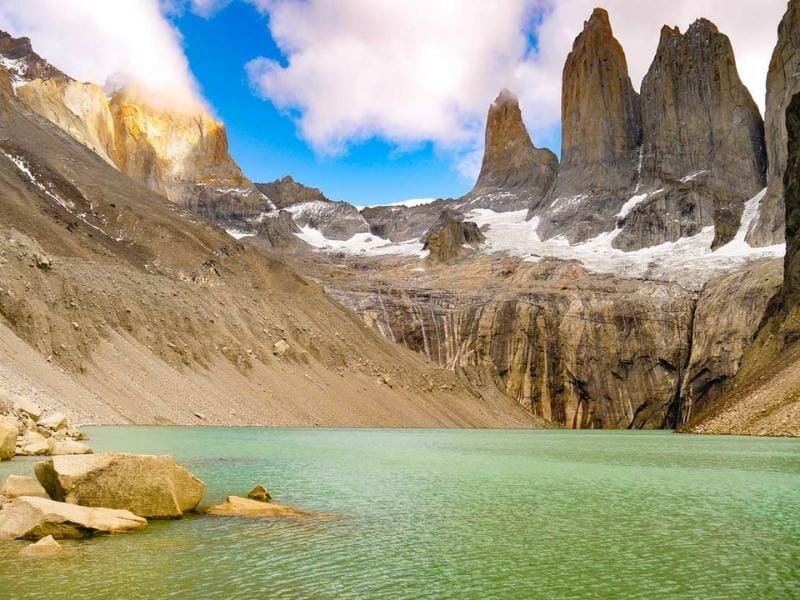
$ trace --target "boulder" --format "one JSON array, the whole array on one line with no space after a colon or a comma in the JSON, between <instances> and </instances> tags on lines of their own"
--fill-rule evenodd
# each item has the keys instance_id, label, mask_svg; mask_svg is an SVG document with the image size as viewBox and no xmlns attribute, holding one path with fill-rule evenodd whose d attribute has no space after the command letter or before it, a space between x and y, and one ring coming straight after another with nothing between
<instances>
[{"instance_id":1,"label":"boulder","mask_svg":"<svg viewBox=\"0 0 800 600\"><path fill-rule=\"evenodd\" d=\"M0 486L0 495L4 496L8 499L13 499L24 496L49 498L46 491L36 479L30 477L14 475L9 475Z\"/></svg>"},{"instance_id":2,"label":"boulder","mask_svg":"<svg viewBox=\"0 0 800 600\"><path fill-rule=\"evenodd\" d=\"M66 416L61 413L57 412L40 419L38 423L40 426L50 430L55 431L62 429L66 429L68 426L68 421Z\"/></svg>"},{"instance_id":3,"label":"boulder","mask_svg":"<svg viewBox=\"0 0 800 600\"><path fill-rule=\"evenodd\" d=\"M15 456L16 452L16 443L18 432L17 426L8 419L0 417L0 460L8 460Z\"/></svg>"},{"instance_id":4,"label":"boulder","mask_svg":"<svg viewBox=\"0 0 800 600\"><path fill-rule=\"evenodd\" d=\"M15 396L13 406L13 410L19 414L23 414L28 416L36 422L41 417L42 411L40 407L32 400L26 397L20 396Z\"/></svg>"},{"instance_id":5,"label":"boulder","mask_svg":"<svg viewBox=\"0 0 800 600\"><path fill-rule=\"evenodd\" d=\"M232 516L258 518L307 518L311 517L326 518L333 518L333 515L302 510L288 506L270 503L237 496L228 496L224 503L208 508L207 514L221 516Z\"/></svg>"},{"instance_id":6,"label":"boulder","mask_svg":"<svg viewBox=\"0 0 800 600\"><path fill-rule=\"evenodd\" d=\"M17 440L16 454L22 456L43 456L50 453L50 444L47 438L37 432L30 431Z\"/></svg>"},{"instance_id":7,"label":"boulder","mask_svg":"<svg viewBox=\"0 0 800 600\"><path fill-rule=\"evenodd\" d=\"M65 549L56 541L52 535L49 535L23 549L19 553L20 556L31 558L49 558L61 554Z\"/></svg>"},{"instance_id":8,"label":"boulder","mask_svg":"<svg viewBox=\"0 0 800 600\"><path fill-rule=\"evenodd\" d=\"M63 439L51 438L48 440L49 454L54 456L61 455L77 455L92 454L92 449L87 444L69 439Z\"/></svg>"},{"instance_id":9,"label":"boulder","mask_svg":"<svg viewBox=\"0 0 800 600\"><path fill-rule=\"evenodd\" d=\"M180 518L184 512L195 510L202 498L205 488L204 483L184 468L176 464L174 457L166 456L107 453L103 454L76 456L58 456L35 465L36 476L51 497L59 501L84 506L124 509L143 517L152 518Z\"/></svg>"},{"instance_id":10,"label":"boulder","mask_svg":"<svg viewBox=\"0 0 800 600\"><path fill-rule=\"evenodd\" d=\"M275 343L273 347L273 354L280 357L285 355L289 351L290 347L286 341L282 339Z\"/></svg>"},{"instance_id":11,"label":"boulder","mask_svg":"<svg viewBox=\"0 0 800 600\"><path fill-rule=\"evenodd\" d=\"M56 539L79 539L89 537L96 534L134 531L146 527L147 521L126 510L77 506L48 499L24 496L4 505L0 511L0 539L22 539L37 540L50 536Z\"/></svg>"},{"instance_id":12,"label":"boulder","mask_svg":"<svg viewBox=\"0 0 800 600\"><path fill-rule=\"evenodd\" d=\"M252 500L266 503L271 501L271 495L264 485L256 485L249 493L247 497Z\"/></svg>"}]
</instances>

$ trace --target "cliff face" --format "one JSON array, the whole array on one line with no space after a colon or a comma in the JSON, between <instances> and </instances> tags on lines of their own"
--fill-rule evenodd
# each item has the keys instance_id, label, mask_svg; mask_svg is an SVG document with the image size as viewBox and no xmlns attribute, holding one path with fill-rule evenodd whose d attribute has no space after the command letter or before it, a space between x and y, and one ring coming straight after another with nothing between
<instances>
[{"instance_id":1,"label":"cliff face","mask_svg":"<svg viewBox=\"0 0 800 600\"><path fill-rule=\"evenodd\" d=\"M629 250L655 245L697 233L702 227L714 225L717 235L713 247L725 245L738 229L727 224L739 224L745 202L765 187L766 160L763 123L756 104L739 78L730 41L709 21L701 19L691 25L684 35L676 28L663 27L656 57L643 81L641 95L643 141L641 171L635 191L652 195L636 207L622 225L622 232L615 241L617 247ZM672 227L678 221L686 223L681 227ZM652 194L657 188L667 193Z\"/></svg>"},{"instance_id":2,"label":"cliff face","mask_svg":"<svg viewBox=\"0 0 800 600\"><path fill-rule=\"evenodd\" d=\"M768 168L767 172L768 188L767 194L762 202L760 214L748 233L747 241L754 246L765 246L784 242L784 223L783 179L787 163L787 144L786 111L794 94L800 91L800 80L795 76L800 70L800 0L790 0L785 14L778 28L778 40L771 58L767 78L765 121Z\"/></svg>"},{"instance_id":3,"label":"cliff face","mask_svg":"<svg viewBox=\"0 0 800 600\"><path fill-rule=\"evenodd\" d=\"M786 121L788 154L783 182L785 213L785 237L787 246L784 264L784 282L782 292L782 306L785 312L790 313L800 307L800 94L795 94L792 99L787 109L785 117Z\"/></svg>"},{"instance_id":4,"label":"cliff face","mask_svg":"<svg viewBox=\"0 0 800 600\"><path fill-rule=\"evenodd\" d=\"M388 339L421 353L439 365L464 372L477 381L491 381L532 414L570 428L670 428L688 422L714 404L729 390L781 284L781 262L759 262L748 269L712 280L700 294L693 294L677 285L594 276L574 264L550 261L532 264L505 259L476 258L440 267L429 263L426 273L409 282L409 275L385 269L368 278L330 280L333 295Z\"/></svg>"},{"instance_id":5,"label":"cliff face","mask_svg":"<svg viewBox=\"0 0 800 600\"><path fill-rule=\"evenodd\" d=\"M601 232L614 230L616 214L627 199L627 192L633 187L641 138L641 116L639 96L631 85L624 51L613 35L606 10L596 9L576 39L564 67L562 89L562 157L555 188L548 196L538 229L540 236L546 239L564 233L571 242L583 241Z\"/></svg>"},{"instance_id":6,"label":"cliff face","mask_svg":"<svg viewBox=\"0 0 800 600\"><path fill-rule=\"evenodd\" d=\"M550 150L537 148L533 145L523 121L517 98L507 90L502 90L488 111L485 135L485 147L480 173L474 188L466 198L472 207L490 208L497 211L525 209L540 202L553 184L558 170L558 159Z\"/></svg>"},{"instance_id":7,"label":"cliff face","mask_svg":"<svg viewBox=\"0 0 800 600\"><path fill-rule=\"evenodd\" d=\"M16 39L0 31L0 66L10 72L15 93L29 108L55 124L117 168L172 201L202 214L223 226L247 226L258 220L263 213L273 208L271 202L245 177L228 152L227 136L223 125L214 119L200 106L185 110L168 110L156 108L130 90L119 90L109 100L102 88L95 84L76 81L53 67L34 52L27 38Z\"/></svg>"},{"instance_id":8,"label":"cliff face","mask_svg":"<svg viewBox=\"0 0 800 600\"><path fill-rule=\"evenodd\" d=\"M227 135L224 126L200 109L187 113L159 110L126 90L113 94L110 104L115 130L114 162L122 171L173 201L206 216L221 225L238 225L252 221L273 208L271 202L245 177L228 152Z\"/></svg>"},{"instance_id":9,"label":"cliff face","mask_svg":"<svg viewBox=\"0 0 800 600\"><path fill-rule=\"evenodd\" d=\"M763 318L759 322L761 327L752 343L747 346L741 361L741 367L723 395L687 424L686 428L692 432L708 433L788 435L800 436L800 325L800 92L788 103L784 119L787 147L781 190L785 208L785 236L787 245L782 281L778 281L778 295ZM725 311L733 311L738 302L726 303Z\"/></svg>"}]
</instances>

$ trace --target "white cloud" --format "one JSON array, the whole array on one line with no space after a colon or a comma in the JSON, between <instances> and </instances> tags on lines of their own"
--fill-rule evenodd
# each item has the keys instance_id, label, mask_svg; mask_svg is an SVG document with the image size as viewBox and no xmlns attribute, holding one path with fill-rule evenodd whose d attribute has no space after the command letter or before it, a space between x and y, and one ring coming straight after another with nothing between
<instances>
[{"instance_id":1,"label":"white cloud","mask_svg":"<svg viewBox=\"0 0 800 600\"><path fill-rule=\"evenodd\" d=\"M288 59L287 67L262 57L247 65L251 81L260 93L281 108L300 110L299 122L302 134L320 151L336 153L348 142L377 135L404 145L430 139L444 146L461 146L473 139L480 128L483 112L502 86L513 79L514 69L525 52L527 42L523 26L528 0L506 0L500 10L494 2L459 0L409 0L402 2L389 0L313 0L309 2L278 1L267 5L271 34Z\"/></svg>"},{"instance_id":2,"label":"white cloud","mask_svg":"<svg viewBox=\"0 0 800 600\"><path fill-rule=\"evenodd\" d=\"M500 89L506 86L519 94L525 120L535 140L558 140L561 76L567 53L598 0L509 0L499 3L489 1L367 0L262 0L256 3L269 12L270 32L287 59L284 65L262 57L247 64L248 73L255 89L274 104L297 115L300 132L319 152L336 153L351 143L378 135L401 146L430 140L455 153L460 173L473 176L478 168L484 118L489 104ZM709 18L731 37L741 76L759 105L763 108L767 65L777 37L777 25L785 9L786 0L608 0L599 3L609 11L613 29L625 49L634 86L638 87L654 55L662 24L677 25L683 30L699 16ZM529 48L529 35L538 39L537 48Z\"/></svg>"},{"instance_id":3,"label":"white cloud","mask_svg":"<svg viewBox=\"0 0 800 600\"><path fill-rule=\"evenodd\" d=\"M164 17L162 11L174 5L170 0L0 0L0 27L13 35L30 37L35 50L62 70L76 79L114 86L127 85L134 87L152 102L171 107L197 107L201 97L182 49L180 35Z\"/></svg>"}]
</instances>

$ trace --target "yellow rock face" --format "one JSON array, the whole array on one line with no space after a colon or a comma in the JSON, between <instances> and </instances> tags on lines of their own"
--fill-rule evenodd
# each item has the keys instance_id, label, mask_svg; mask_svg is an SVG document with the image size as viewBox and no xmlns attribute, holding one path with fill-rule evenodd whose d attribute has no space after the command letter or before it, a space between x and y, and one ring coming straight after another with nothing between
<instances>
[{"instance_id":1,"label":"yellow rock face","mask_svg":"<svg viewBox=\"0 0 800 600\"><path fill-rule=\"evenodd\" d=\"M35 79L17 89L18 96L34 111L59 126L77 140L94 151L109 163L114 164L114 126L106 95L100 86L66 79L54 79Z\"/></svg>"},{"instance_id":2,"label":"yellow rock face","mask_svg":"<svg viewBox=\"0 0 800 600\"><path fill-rule=\"evenodd\" d=\"M115 129L115 146L114 161L119 169L175 202L183 203L186 186L204 185L225 190L252 186L229 155L226 131L223 125L201 110L193 113L168 112L153 108L126 92L118 92L112 98L109 105Z\"/></svg>"},{"instance_id":3,"label":"yellow rock face","mask_svg":"<svg viewBox=\"0 0 800 600\"><path fill-rule=\"evenodd\" d=\"M153 107L129 90L118 91L109 99L99 85L78 82L67 78L33 79L17 89L18 96L34 111L57 125L78 141L91 149L118 169L174 202L184 205L196 204L197 200L232 195L257 204L263 197L245 177L228 152L227 135L223 124L213 118L200 106L185 110L166 110ZM253 206L255 212L261 206Z\"/></svg>"}]
</instances>

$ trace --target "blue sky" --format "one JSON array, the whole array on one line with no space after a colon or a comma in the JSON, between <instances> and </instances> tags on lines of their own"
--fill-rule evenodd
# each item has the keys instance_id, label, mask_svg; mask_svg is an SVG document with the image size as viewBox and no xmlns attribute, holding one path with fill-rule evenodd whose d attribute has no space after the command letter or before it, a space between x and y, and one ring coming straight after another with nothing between
<instances>
[{"instance_id":1,"label":"blue sky","mask_svg":"<svg viewBox=\"0 0 800 600\"><path fill-rule=\"evenodd\" d=\"M290 113L276 109L272 103L258 96L251 87L243 65L260 55L285 63L285 59L271 37L266 17L249 3L233 2L207 18L187 10L170 18L183 36L184 49L192 71L201 86L201 92L227 126L231 153L248 176L256 182L270 181L288 174L304 184L319 188L332 199L346 200L357 205L383 204L415 197L455 197L466 193L474 183L457 171L452 156L436 149L430 142L415 145L412 149L399 150L395 144L375 138L365 142L350 144L342 155L326 156L316 151L300 135L295 121Z\"/></svg>"}]
</instances>

